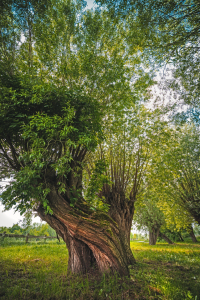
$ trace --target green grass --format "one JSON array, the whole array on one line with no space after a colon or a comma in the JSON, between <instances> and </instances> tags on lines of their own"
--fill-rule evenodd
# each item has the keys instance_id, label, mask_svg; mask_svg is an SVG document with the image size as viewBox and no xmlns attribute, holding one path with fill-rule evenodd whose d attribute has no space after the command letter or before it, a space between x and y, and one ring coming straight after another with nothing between
<instances>
[{"instance_id":1,"label":"green grass","mask_svg":"<svg viewBox=\"0 0 200 300\"><path fill-rule=\"evenodd\" d=\"M174 245L170 245L163 243L159 243L155 246L149 246L148 243L131 242L131 247L137 262L136 266L130 270L131 275L130 278L121 278L116 274L99 276L95 270L86 275L80 276L67 275L67 263L68 255L65 244L54 241L41 242L31 241L28 245L23 241L18 241L14 239L5 238L4 242L0 245L0 300L15 299L42 299L46 300L67 299L73 300L84 299L113 299L161 299L178 300L189 299L200 300L200 244L181 243Z\"/></svg>"},{"instance_id":2,"label":"green grass","mask_svg":"<svg viewBox=\"0 0 200 300\"><path fill-rule=\"evenodd\" d=\"M131 248L138 263L136 267L131 273L134 280L141 282L146 286L146 290L154 290L160 298L157 299L200 299L200 245L181 243L174 245L170 245L163 243L159 243L155 246L149 246L148 243L131 243Z\"/></svg>"}]
</instances>

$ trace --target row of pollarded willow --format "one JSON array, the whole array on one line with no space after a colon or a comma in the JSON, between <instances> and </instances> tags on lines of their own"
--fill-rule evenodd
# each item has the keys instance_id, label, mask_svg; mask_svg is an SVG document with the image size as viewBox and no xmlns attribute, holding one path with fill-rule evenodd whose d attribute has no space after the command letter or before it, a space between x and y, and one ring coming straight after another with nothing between
<instances>
[{"instance_id":1,"label":"row of pollarded willow","mask_svg":"<svg viewBox=\"0 0 200 300\"><path fill-rule=\"evenodd\" d=\"M165 128L165 134L160 135L160 146L154 149L151 162L148 166L147 176L145 177L146 191L137 203L135 220L138 224L139 228L148 228L152 235L154 232L155 242L160 230L165 232L169 230L176 233L185 229L196 243L196 240L192 229L191 224L196 223L200 224L199 218L200 214L199 187L199 128L194 124L192 125L174 126Z\"/></svg>"}]
</instances>

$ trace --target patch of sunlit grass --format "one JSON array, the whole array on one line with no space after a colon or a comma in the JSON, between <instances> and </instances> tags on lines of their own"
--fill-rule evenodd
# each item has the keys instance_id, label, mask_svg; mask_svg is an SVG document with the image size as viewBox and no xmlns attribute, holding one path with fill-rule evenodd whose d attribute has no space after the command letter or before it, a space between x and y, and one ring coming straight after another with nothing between
<instances>
[{"instance_id":1,"label":"patch of sunlit grass","mask_svg":"<svg viewBox=\"0 0 200 300\"><path fill-rule=\"evenodd\" d=\"M99 276L95 269L90 274L79 276L67 275L67 267L68 253L65 244L55 241L23 243L24 241L14 243L5 241L0 248L0 297L2 300L25 299L56 299L84 300L87 299L110 299L115 300L120 299L139 299L188 300L186 299L200 300L200 245L188 244L181 243L174 245L170 245L163 243L159 243L155 246L150 246L146 243L132 242L131 247L137 262L133 269L129 269L131 274L130 278L121 278L116 274Z\"/></svg>"},{"instance_id":2,"label":"patch of sunlit grass","mask_svg":"<svg viewBox=\"0 0 200 300\"><path fill-rule=\"evenodd\" d=\"M150 285L151 287L156 288L161 291L162 296L161 299L200 299L200 244L180 244L170 245L163 243L159 243L155 246L151 246L147 243L131 242L131 248L138 263L135 270L138 268L137 272L132 272L132 277L136 280L144 281L146 286Z\"/></svg>"}]
</instances>

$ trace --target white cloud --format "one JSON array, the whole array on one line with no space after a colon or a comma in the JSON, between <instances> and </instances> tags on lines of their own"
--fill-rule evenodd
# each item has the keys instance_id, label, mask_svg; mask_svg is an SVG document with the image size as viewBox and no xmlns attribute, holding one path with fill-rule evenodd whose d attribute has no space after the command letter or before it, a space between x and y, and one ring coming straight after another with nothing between
<instances>
[{"instance_id":1,"label":"white cloud","mask_svg":"<svg viewBox=\"0 0 200 300\"><path fill-rule=\"evenodd\" d=\"M23 219L23 217L19 212L15 212L14 209L10 209L9 211L3 211L4 209L3 205L0 204L0 227L12 227L14 223L15 224L19 222L19 221ZM38 223L42 222L40 221L42 220L38 217L34 217L32 221Z\"/></svg>"},{"instance_id":2,"label":"white cloud","mask_svg":"<svg viewBox=\"0 0 200 300\"><path fill-rule=\"evenodd\" d=\"M13 209L12 209L9 211L3 212L3 207L4 206L0 205L0 226L7 227L12 227L14 223L15 225L21 218L22 220L22 216L18 213L15 213Z\"/></svg>"}]
</instances>

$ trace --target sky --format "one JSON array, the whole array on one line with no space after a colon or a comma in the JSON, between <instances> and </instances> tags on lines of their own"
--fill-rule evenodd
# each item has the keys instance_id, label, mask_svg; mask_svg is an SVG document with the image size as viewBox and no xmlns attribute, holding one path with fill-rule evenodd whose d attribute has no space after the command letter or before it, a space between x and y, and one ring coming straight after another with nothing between
<instances>
[{"instance_id":1,"label":"sky","mask_svg":"<svg viewBox=\"0 0 200 300\"><path fill-rule=\"evenodd\" d=\"M0 204L0 227L12 227L14 223L15 224L19 222L19 221L23 219L23 215L22 217L19 212L15 212L14 209L9 210L4 212L4 208L2 204ZM34 222L32 223L40 223L41 221L42 220L38 217L33 217L32 221Z\"/></svg>"},{"instance_id":2,"label":"sky","mask_svg":"<svg viewBox=\"0 0 200 300\"><path fill-rule=\"evenodd\" d=\"M89 9L93 7L94 6L93 2L95 1L93 0L87 0L87 8Z\"/></svg>"}]
</instances>

